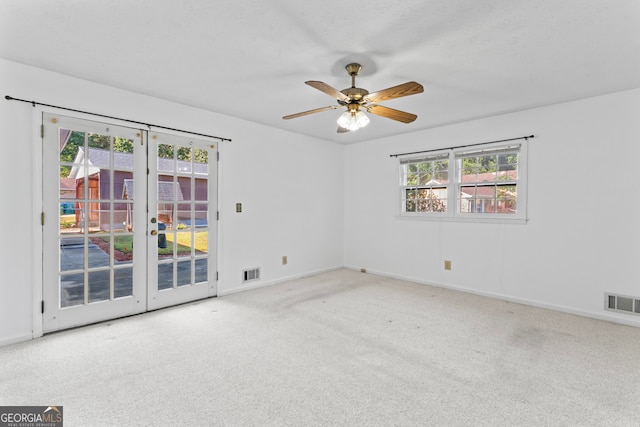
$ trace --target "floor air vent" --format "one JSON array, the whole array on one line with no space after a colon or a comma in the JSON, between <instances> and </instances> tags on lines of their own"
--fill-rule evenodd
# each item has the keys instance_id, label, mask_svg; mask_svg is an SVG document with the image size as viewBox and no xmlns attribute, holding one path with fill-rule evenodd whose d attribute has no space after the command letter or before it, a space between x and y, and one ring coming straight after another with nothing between
<instances>
[{"instance_id":1,"label":"floor air vent","mask_svg":"<svg viewBox=\"0 0 640 427\"><path fill-rule=\"evenodd\" d=\"M640 314L640 298L610 294L606 294L606 309L620 312L624 312L632 314Z\"/></svg>"},{"instance_id":2,"label":"floor air vent","mask_svg":"<svg viewBox=\"0 0 640 427\"><path fill-rule=\"evenodd\" d=\"M243 282L247 282L257 280L261 279L260 278L260 269L258 268L252 268L254 269L243 270Z\"/></svg>"}]
</instances>

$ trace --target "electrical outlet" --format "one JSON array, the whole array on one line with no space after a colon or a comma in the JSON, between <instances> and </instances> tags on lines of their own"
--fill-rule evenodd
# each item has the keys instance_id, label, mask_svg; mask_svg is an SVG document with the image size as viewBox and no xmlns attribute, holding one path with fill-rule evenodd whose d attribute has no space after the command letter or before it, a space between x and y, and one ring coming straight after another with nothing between
<instances>
[{"instance_id":1,"label":"electrical outlet","mask_svg":"<svg viewBox=\"0 0 640 427\"><path fill-rule=\"evenodd\" d=\"M282 265L286 265L288 261L287 256L282 256Z\"/></svg>"},{"instance_id":2,"label":"electrical outlet","mask_svg":"<svg viewBox=\"0 0 640 427\"><path fill-rule=\"evenodd\" d=\"M444 269L447 270L451 270L452 268L452 262L449 260L445 260L444 263Z\"/></svg>"}]
</instances>

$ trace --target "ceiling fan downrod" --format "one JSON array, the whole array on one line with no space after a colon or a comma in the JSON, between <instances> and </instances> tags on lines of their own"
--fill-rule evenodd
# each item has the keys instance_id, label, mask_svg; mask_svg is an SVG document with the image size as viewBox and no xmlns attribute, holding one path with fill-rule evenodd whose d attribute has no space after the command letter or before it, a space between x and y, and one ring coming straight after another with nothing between
<instances>
[{"instance_id":1,"label":"ceiling fan downrod","mask_svg":"<svg viewBox=\"0 0 640 427\"><path fill-rule=\"evenodd\" d=\"M352 79L352 88L355 88L355 78L359 73L361 69L362 68L360 64L356 63L351 63L345 66L345 68L351 77Z\"/></svg>"}]
</instances>

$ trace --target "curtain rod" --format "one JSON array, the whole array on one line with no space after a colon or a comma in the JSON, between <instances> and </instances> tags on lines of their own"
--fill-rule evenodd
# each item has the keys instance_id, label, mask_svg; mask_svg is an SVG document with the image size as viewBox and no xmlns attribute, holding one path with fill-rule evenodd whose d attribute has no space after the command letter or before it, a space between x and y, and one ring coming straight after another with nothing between
<instances>
[{"instance_id":1,"label":"curtain rod","mask_svg":"<svg viewBox=\"0 0 640 427\"><path fill-rule=\"evenodd\" d=\"M523 139L527 140L536 136L530 134L529 136L525 136L514 138L499 140L473 144L464 145L451 147L442 148L427 150L412 152L403 153L395 154L391 154L390 157L396 157L406 155L425 153L437 151L458 149L459 148L463 148L476 146L489 144L503 142L513 141Z\"/></svg>"},{"instance_id":2,"label":"curtain rod","mask_svg":"<svg viewBox=\"0 0 640 427\"><path fill-rule=\"evenodd\" d=\"M34 107L37 105L56 108L68 111L79 113L87 114L100 117L118 120L131 123L168 130L182 132L194 135L213 138L222 141L232 141L231 139L205 134L189 131L163 126L148 123L144 122L120 118L112 116L80 110L32 101L16 98L6 95L4 99L30 103Z\"/></svg>"}]
</instances>

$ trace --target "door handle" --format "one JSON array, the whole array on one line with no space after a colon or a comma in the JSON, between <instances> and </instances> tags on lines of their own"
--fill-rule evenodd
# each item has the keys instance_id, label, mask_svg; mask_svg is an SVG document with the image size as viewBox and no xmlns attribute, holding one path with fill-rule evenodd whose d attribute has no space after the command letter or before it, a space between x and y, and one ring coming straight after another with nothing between
<instances>
[{"instance_id":1,"label":"door handle","mask_svg":"<svg viewBox=\"0 0 640 427\"><path fill-rule=\"evenodd\" d=\"M153 236L156 236L158 234L157 230L151 230L150 234Z\"/></svg>"}]
</instances>

